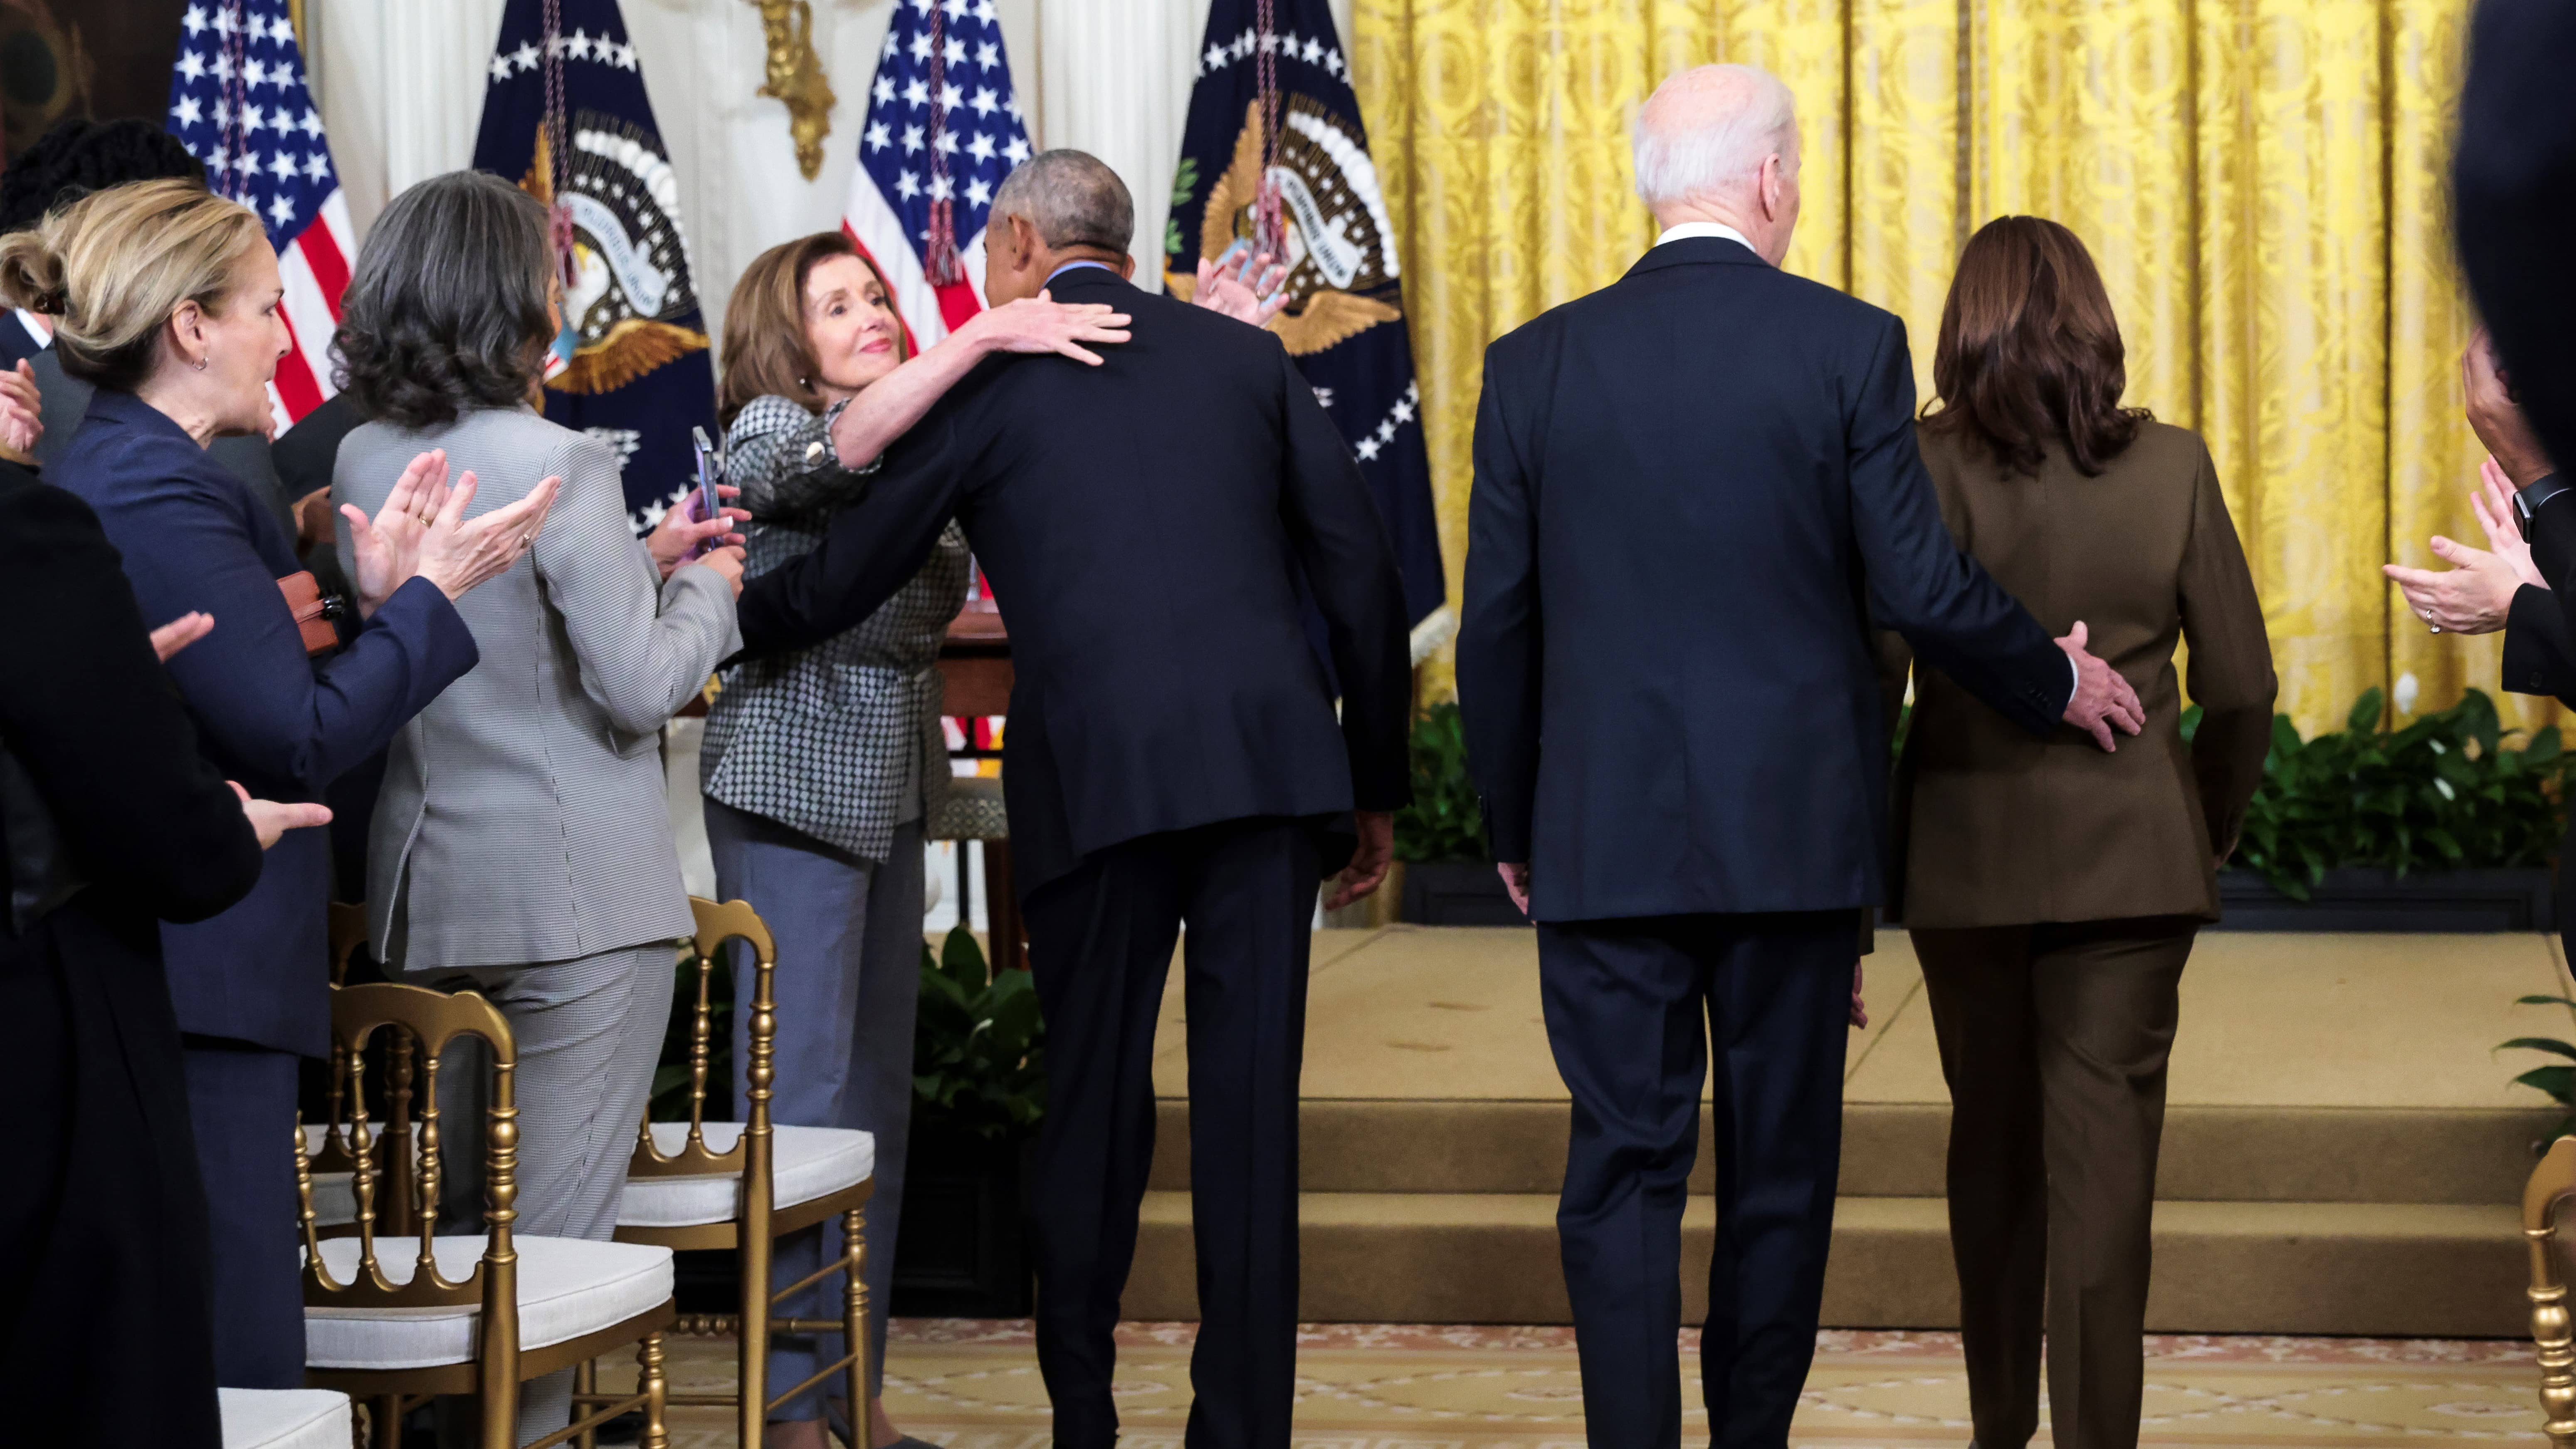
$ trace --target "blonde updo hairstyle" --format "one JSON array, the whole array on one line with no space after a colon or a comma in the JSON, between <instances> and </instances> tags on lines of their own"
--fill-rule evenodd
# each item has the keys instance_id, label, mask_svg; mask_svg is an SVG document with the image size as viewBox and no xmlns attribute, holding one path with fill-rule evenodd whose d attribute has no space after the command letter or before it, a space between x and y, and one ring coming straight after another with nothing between
<instances>
[{"instance_id":1,"label":"blonde updo hairstyle","mask_svg":"<svg viewBox=\"0 0 2576 1449\"><path fill-rule=\"evenodd\" d=\"M193 180L163 179L130 183L95 192L49 214L33 228L0 235L0 301L53 318L56 350L67 373L105 389L134 392L153 371L160 332L179 305L192 299L208 315L220 315L232 286L235 264L254 243L265 245L265 230L254 211L214 195Z\"/></svg>"}]
</instances>

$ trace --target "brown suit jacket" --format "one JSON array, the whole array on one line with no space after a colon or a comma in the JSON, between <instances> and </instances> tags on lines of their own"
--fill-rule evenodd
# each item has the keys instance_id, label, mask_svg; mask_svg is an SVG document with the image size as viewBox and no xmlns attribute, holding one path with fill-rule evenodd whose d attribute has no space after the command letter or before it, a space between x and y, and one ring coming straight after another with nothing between
<instances>
[{"instance_id":1,"label":"brown suit jacket","mask_svg":"<svg viewBox=\"0 0 2576 1449\"><path fill-rule=\"evenodd\" d=\"M1891 876L1907 927L1948 928L2176 915L2218 918L2215 868L2231 849L2267 754L2276 684L2261 607L2206 448L2192 431L2151 422L2100 477L2085 477L2054 447L2036 477L2008 474L1981 447L1951 435L1923 433L1920 447L1954 538L2055 635L2085 622L2091 649L2130 681L2147 713L2145 732L2108 755L2073 727L2036 740L1930 668L1915 673L1915 708L1893 791L1895 864ZM1893 715L1913 661L1902 639L1882 636L1882 680ZM2188 641L2188 692L2205 713L2191 745L2180 739L2176 640Z\"/></svg>"}]
</instances>

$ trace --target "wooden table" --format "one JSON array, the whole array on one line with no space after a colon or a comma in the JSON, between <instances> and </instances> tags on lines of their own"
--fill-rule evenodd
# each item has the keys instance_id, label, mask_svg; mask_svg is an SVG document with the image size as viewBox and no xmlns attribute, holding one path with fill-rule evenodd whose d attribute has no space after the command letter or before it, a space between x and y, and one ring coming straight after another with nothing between
<instances>
[{"instance_id":1,"label":"wooden table","mask_svg":"<svg viewBox=\"0 0 2576 1449\"><path fill-rule=\"evenodd\" d=\"M938 662L945 684L944 714L957 717L1007 716L1014 677L1007 630L991 599L971 599L949 626ZM1026 969L1027 959L1025 936L1013 889L1010 846L1008 840L986 840L983 851L990 958L994 969ZM974 747L970 734L967 748L952 753L963 758L990 758L993 752ZM961 916L968 915L961 900Z\"/></svg>"}]
</instances>

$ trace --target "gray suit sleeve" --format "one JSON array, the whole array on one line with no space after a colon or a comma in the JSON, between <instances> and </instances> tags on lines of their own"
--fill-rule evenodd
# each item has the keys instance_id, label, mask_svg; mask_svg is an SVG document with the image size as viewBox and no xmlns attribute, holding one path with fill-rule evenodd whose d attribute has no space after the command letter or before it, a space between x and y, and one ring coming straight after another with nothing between
<instances>
[{"instance_id":1,"label":"gray suit sleeve","mask_svg":"<svg viewBox=\"0 0 2576 1449\"><path fill-rule=\"evenodd\" d=\"M564 479L563 490L531 551L542 590L562 620L579 667L581 686L620 731L636 736L656 731L702 688L718 661L740 646L731 586L711 569L686 564L661 583L649 552L627 526L619 468L605 445L585 437L566 444L547 468Z\"/></svg>"}]
</instances>

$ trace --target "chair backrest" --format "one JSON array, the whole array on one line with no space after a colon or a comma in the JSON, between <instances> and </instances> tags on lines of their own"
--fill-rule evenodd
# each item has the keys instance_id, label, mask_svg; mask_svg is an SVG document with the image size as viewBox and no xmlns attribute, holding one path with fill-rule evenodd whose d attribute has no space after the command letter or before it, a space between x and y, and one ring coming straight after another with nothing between
<instances>
[{"instance_id":1,"label":"chair backrest","mask_svg":"<svg viewBox=\"0 0 2576 1449\"><path fill-rule=\"evenodd\" d=\"M332 1047L326 1107L326 1136L321 1150L312 1157L311 1170L323 1173L351 1172L356 1164L343 1132L343 1100L349 1077L349 1062L336 1039ZM328 905L328 959L330 983L334 989L345 985L350 958L367 937L365 906L335 901ZM396 1057L388 1069L388 1087L392 1094L388 1140L403 1141L407 1132L411 1074L410 1037L397 1033L392 1049ZM408 1178L407 1163L395 1169Z\"/></svg>"},{"instance_id":2,"label":"chair backrest","mask_svg":"<svg viewBox=\"0 0 2576 1449\"><path fill-rule=\"evenodd\" d=\"M298 1191L305 1250L305 1302L312 1306L367 1307L451 1306L495 1298L515 1304L515 1253L512 1242L516 1192L517 1132L514 1090L515 1043L506 1019L480 993L445 994L409 985L373 983L334 988L332 1026L334 1054L348 1064L346 1137L353 1166L360 1262L352 1282L333 1280L321 1254L300 1121L296 1133ZM450 1044L464 1035L483 1039L492 1060L486 1139L487 1249L474 1272L455 1282L439 1275L432 1250L441 1182L439 1063ZM365 1048L378 1030L390 1030L398 1043L418 1050L423 1082L414 1151L385 1154L397 1163L417 1159L417 1174L404 1174L396 1195L419 1241L415 1269L408 1283L396 1284L385 1275L376 1253L377 1165L364 1088ZM394 1060L408 1065L409 1051L398 1051Z\"/></svg>"},{"instance_id":3,"label":"chair backrest","mask_svg":"<svg viewBox=\"0 0 2576 1449\"><path fill-rule=\"evenodd\" d=\"M767 925L746 901L720 902L690 897L694 920L695 991L690 1056L689 1127L680 1151L666 1156L655 1145L649 1119L641 1125L629 1177L676 1177L755 1171L765 1177L767 1171L776 1023L773 989L775 942ZM750 1015L746 1025L746 1100L743 1135L725 1152L711 1151L704 1138L713 1028L712 973L723 947L739 938L751 945L755 971Z\"/></svg>"},{"instance_id":4,"label":"chair backrest","mask_svg":"<svg viewBox=\"0 0 2576 1449\"><path fill-rule=\"evenodd\" d=\"M2559 1265L2556 1241L2562 1206L2576 1191L2576 1136L2562 1136L2553 1143L2527 1181L2523 1205L2523 1230L2529 1252L2531 1321L2542 1381L2540 1396L2546 1419L2543 1430L2557 1449L2576 1444L2576 1325L2571 1324L2566 1285Z\"/></svg>"}]
</instances>

